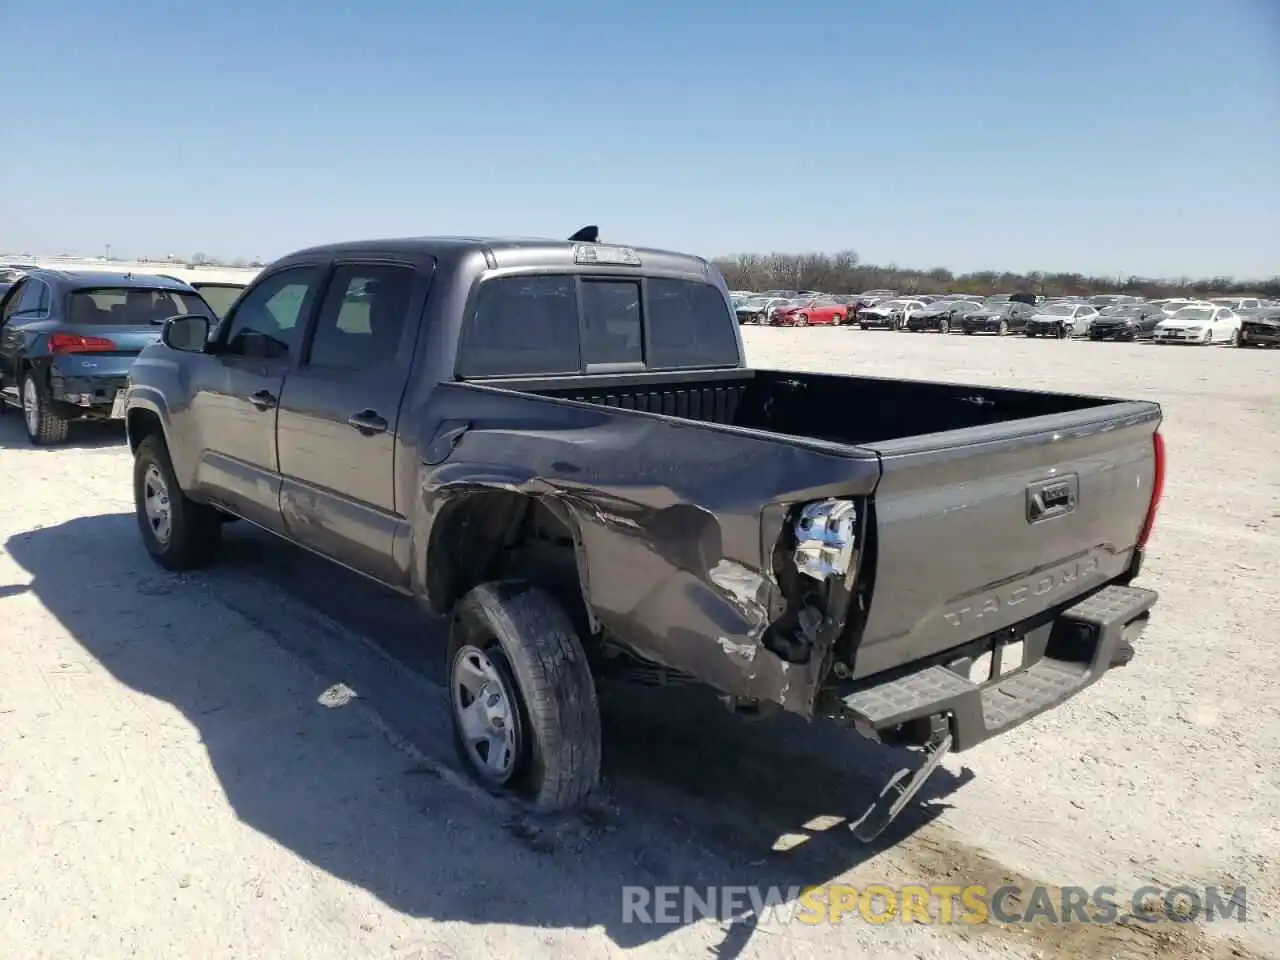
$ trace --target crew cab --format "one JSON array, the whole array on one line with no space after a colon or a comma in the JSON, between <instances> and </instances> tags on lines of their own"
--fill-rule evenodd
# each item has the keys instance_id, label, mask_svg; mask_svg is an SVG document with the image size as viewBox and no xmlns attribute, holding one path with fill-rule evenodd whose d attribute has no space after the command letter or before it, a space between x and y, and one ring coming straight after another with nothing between
<instances>
[{"instance_id":1,"label":"crew cab","mask_svg":"<svg viewBox=\"0 0 1280 960\"><path fill-rule=\"evenodd\" d=\"M609 674L709 685L734 710L755 715L786 712L838 722L870 738L923 750L921 767L858 823L862 840L878 835L950 749L965 750L1075 696L1129 656L1157 597L1136 585L1165 475L1158 404L1016 389L748 368L725 282L712 263L696 256L603 244L589 227L567 241L445 238L354 242L305 249L272 263L237 300L215 331L207 315L173 317L132 368L126 406L140 540L160 566L185 570L214 560L226 517L239 517L420 601L451 620L447 677L459 755L481 783L521 793L538 810L560 810L580 802L596 785L602 745L595 684Z\"/></svg>"}]
</instances>

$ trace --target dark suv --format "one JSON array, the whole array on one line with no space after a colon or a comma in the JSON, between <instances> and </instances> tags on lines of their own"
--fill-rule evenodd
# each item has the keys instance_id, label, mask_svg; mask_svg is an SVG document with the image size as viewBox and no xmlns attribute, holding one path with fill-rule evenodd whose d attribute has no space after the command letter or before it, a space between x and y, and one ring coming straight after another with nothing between
<instances>
[{"instance_id":1,"label":"dark suv","mask_svg":"<svg viewBox=\"0 0 1280 960\"><path fill-rule=\"evenodd\" d=\"M30 440L39 446L65 441L71 421L124 419L123 401L128 371L139 351L158 340L163 322L173 315L190 314L214 315L205 301L189 285L169 278L116 273L72 272L40 269L21 277L0 299L0 408L21 408Z\"/></svg>"}]
</instances>

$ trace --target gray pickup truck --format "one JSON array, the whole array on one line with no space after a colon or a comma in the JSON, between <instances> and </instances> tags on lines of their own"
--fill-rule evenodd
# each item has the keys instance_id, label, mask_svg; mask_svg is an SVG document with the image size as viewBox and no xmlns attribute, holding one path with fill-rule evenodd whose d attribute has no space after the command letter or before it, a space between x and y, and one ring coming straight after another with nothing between
<instances>
[{"instance_id":1,"label":"gray pickup truck","mask_svg":"<svg viewBox=\"0 0 1280 960\"><path fill-rule=\"evenodd\" d=\"M238 517L388 586L451 618L448 680L458 752L483 784L521 794L539 810L566 809L582 800L598 782L601 738L595 682L604 674L710 685L732 709L755 715L784 711L842 723L873 740L919 750L924 759L858 827L868 839L893 819L948 750L964 750L1072 697L1129 657L1157 596L1134 585L1160 498L1164 468L1159 405L1090 396L748 368L725 282L712 263L691 255L603 244L589 227L567 241L445 238L346 243L295 252L264 269L223 318L175 316L133 365L125 402L138 520L144 546L163 567L185 570L213 560L224 522Z\"/></svg>"}]
</instances>

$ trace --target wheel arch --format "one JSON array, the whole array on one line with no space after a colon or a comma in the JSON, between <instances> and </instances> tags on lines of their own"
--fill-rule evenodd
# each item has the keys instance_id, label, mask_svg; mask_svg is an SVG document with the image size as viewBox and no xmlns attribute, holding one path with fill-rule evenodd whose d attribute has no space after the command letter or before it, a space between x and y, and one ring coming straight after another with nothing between
<instances>
[{"instance_id":1,"label":"wheel arch","mask_svg":"<svg viewBox=\"0 0 1280 960\"><path fill-rule=\"evenodd\" d=\"M451 614L459 600L478 584L495 579L521 579L544 588L558 600L585 637L600 630L590 602L586 557L581 531L571 508L557 496L483 485L474 485L452 492L433 521L425 553L423 586L429 607L442 616Z\"/></svg>"}]
</instances>

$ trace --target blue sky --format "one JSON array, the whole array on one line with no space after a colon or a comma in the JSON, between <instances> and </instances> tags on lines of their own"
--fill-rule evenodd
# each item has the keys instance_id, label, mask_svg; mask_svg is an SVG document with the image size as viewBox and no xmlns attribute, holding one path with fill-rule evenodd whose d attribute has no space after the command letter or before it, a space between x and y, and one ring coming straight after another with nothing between
<instances>
[{"instance_id":1,"label":"blue sky","mask_svg":"<svg viewBox=\"0 0 1280 960\"><path fill-rule=\"evenodd\" d=\"M0 157L0 249L35 253L192 254L269 258L327 240L443 233L563 236L585 223L600 223L606 239L718 255L747 251L855 249L865 261L925 267L1070 270L1104 274L1269 276L1280 272L1280 0L842 0L617 2L234 0L177 5L150 0L2 0L0 78L9 128Z\"/></svg>"}]
</instances>

